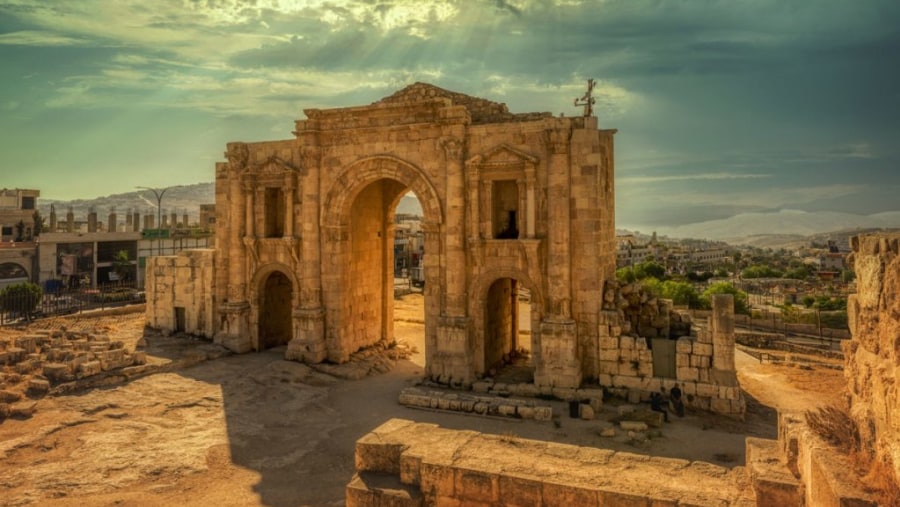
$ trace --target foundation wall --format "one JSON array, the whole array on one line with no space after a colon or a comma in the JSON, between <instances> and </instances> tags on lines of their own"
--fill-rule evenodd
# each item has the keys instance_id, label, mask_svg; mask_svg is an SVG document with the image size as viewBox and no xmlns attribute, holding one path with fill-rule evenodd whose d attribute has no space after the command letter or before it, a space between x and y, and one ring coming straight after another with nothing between
<instances>
[{"instance_id":1,"label":"foundation wall","mask_svg":"<svg viewBox=\"0 0 900 507\"><path fill-rule=\"evenodd\" d=\"M742 466L729 469L705 463L529 440L510 437L444 429L435 425L392 419L357 441L355 456L356 474L347 486L346 505L350 507L422 506L427 505L510 506L661 506L674 507L678 505L750 507L757 505Z\"/></svg>"}]
</instances>

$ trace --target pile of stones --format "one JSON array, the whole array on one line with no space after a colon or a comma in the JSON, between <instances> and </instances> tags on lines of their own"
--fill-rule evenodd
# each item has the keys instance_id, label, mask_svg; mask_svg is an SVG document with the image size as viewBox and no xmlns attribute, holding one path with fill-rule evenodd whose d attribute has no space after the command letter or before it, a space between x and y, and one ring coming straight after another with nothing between
<instances>
[{"instance_id":1,"label":"pile of stones","mask_svg":"<svg viewBox=\"0 0 900 507\"><path fill-rule=\"evenodd\" d=\"M18 336L8 340L0 340L0 420L10 417L29 417L33 412L35 403L23 401L26 397L33 399L46 395L54 385L76 381L128 366L146 364L146 356L144 352L129 353L122 341L112 341L106 334L68 331L63 327L55 331L38 331L33 334Z\"/></svg>"}]
</instances>

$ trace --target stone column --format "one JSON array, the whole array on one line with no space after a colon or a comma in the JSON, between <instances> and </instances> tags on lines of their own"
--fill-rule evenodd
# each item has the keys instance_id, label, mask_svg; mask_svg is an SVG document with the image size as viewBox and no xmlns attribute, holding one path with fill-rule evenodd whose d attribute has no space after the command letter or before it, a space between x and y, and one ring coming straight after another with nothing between
<instances>
[{"instance_id":1,"label":"stone column","mask_svg":"<svg viewBox=\"0 0 900 507\"><path fill-rule=\"evenodd\" d=\"M465 198L467 210L466 223L467 221L465 233L470 241L477 240L480 236L480 204L479 171L477 163L465 166L465 176L466 194Z\"/></svg>"},{"instance_id":2,"label":"stone column","mask_svg":"<svg viewBox=\"0 0 900 507\"><path fill-rule=\"evenodd\" d=\"M178 219L177 215L177 211L173 211L171 214L170 219L170 223L171 223L170 227L174 229L175 228L177 227Z\"/></svg>"},{"instance_id":3,"label":"stone column","mask_svg":"<svg viewBox=\"0 0 900 507\"><path fill-rule=\"evenodd\" d=\"M66 232L74 232L74 215L73 211L71 207L69 207L67 212L66 219Z\"/></svg>"},{"instance_id":4,"label":"stone column","mask_svg":"<svg viewBox=\"0 0 900 507\"><path fill-rule=\"evenodd\" d=\"M283 233L284 237L290 238L294 236L293 227L294 229L294 182L293 173L287 172L285 175L283 188L285 204L285 220Z\"/></svg>"},{"instance_id":5,"label":"stone column","mask_svg":"<svg viewBox=\"0 0 900 507\"><path fill-rule=\"evenodd\" d=\"M493 220L495 219L492 204L492 181L482 181L480 185L481 189L479 193L479 209L480 207L479 221L481 232L481 237L487 239L493 239Z\"/></svg>"},{"instance_id":6,"label":"stone column","mask_svg":"<svg viewBox=\"0 0 900 507\"><path fill-rule=\"evenodd\" d=\"M49 228L49 232L56 232L57 228L57 217L55 207L54 205L51 205L50 209Z\"/></svg>"},{"instance_id":7,"label":"stone column","mask_svg":"<svg viewBox=\"0 0 900 507\"><path fill-rule=\"evenodd\" d=\"M117 232L117 216L114 209L108 214L108 224L107 228L108 232L112 233Z\"/></svg>"},{"instance_id":8,"label":"stone column","mask_svg":"<svg viewBox=\"0 0 900 507\"><path fill-rule=\"evenodd\" d=\"M714 294L712 298L712 314L710 320L710 324L713 343L713 369L725 372L735 372L735 359L734 348L735 344L734 323L734 297L729 294Z\"/></svg>"},{"instance_id":9,"label":"stone column","mask_svg":"<svg viewBox=\"0 0 900 507\"><path fill-rule=\"evenodd\" d=\"M245 231L244 236L249 238L256 237L255 224L255 200L256 194L259 190L249 178L245 178L242 183L241 187L245 198L245 203L242 210L243 214L243 220Z\"/></svg>"},{"instance_id":10,"label":"stone column","mask_svg":"<svg viewBox=\"0 0 900 507\"><path fill-rule=\"evenodd\" d=\"M525 207L526 233L525 237L530 239L535 237L536 213L535 182L535 165L529 164L525 169L526 196L525 201Z\"/></svg>"},{"instance_id":11,"label":"stone column","mask_svg":"<svg viewBox=\"0 0 900 507\"><path fill-rule=\"evenodd\" d=\"M141 221L140 218L140 213L139 211L135 211L133 215L132 226L134 232L136 232L140 231L141 227L140 226Z\"/></svg>"},{"instance_id":12,"label":"stone column","mask_svg":"<svg viewBox=\"0 0 900 507\"><path fill-rule=\"evenodd\" d=\"M516 226L518 231L517 239L523 239L527 238L528 221L526 213L527 205L526 185L525 181L520 179L516 181L517 185L517 196L518 200L517 207L517 222Z\"/></svg>"},{"instance_id":13,"label":"stone column","mask_svg":"<svg viewBox=\"0 0 900 507\"><path fill-rule=\"evenodd\" d=\"M126 214L125 230L126 232L130 231L133 227L133 221L134 217L132 212L130 209Z\"/></svg>"}]
</instances>

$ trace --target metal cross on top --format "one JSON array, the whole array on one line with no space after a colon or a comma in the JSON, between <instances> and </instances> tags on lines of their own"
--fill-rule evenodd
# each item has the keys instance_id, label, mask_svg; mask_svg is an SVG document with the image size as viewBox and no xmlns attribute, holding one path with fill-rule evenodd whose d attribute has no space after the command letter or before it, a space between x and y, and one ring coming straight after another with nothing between
<instances>
[{"instance_id":1,"label":"metal cross on top","mask_svg":"<svg viewBox=\"0 0 900 507\"><path fill-rule=\"evenodd\" d=\"M595 103L595 99L592 95L592 91L596 81L592 78L588 80L588 88L586 92L580 99L576 98L574 101L574 106L584 106L584 111L583 116L588 117L592 116L593 110L593 104Z\"/></svg>"}]
</instances>

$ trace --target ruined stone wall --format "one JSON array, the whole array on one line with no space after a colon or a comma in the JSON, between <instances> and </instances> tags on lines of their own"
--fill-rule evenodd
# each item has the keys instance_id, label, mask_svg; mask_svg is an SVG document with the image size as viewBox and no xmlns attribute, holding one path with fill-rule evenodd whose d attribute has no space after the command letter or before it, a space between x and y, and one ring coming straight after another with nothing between
<instances>
[{"instance_id":1,"label":"ruined stone wall","mask_svg":"<svg viewBox=\"0 0 900 507\"><path fill-rule=\"evenodd\" d=\"M212 339L216 331L216 316L214 298L216 265L215 251L211 249L199 249L195 250L185 250L174 256L150 257L147 262L145 284L147 297L146 310L147 325L156 329L177 330L179 326L177 320L179 312L183 312L184 318L183 332Z\"/></svg>"},{"instance_id":2,"label":"ruined stone wall","mask_svg":"<svg viewBox=\"0 0 900 507\"><path fill-rule=\"evenodd\" d=\"M614 281L606 284L604 299L604 309L600 314L597 367L599 372L597 379L599 384L624 397L646 400L652 392L668 391L677 384L683 391L685 406L741 418L745 414L746 404L737 380L734 364L734 352L733 299L727 295L715 296L712 309L706 322L694 323L692 334L681 336L673 335L672 331L691 330L682 320L689 318L673 311L671 301L655 298L637 284L624 284ZM654 367L654 360L662 362L670 359L664 354L658 353L655 359L651 347L654 339L663 339L674 340L674 364ZM674 376L660 376L656 371L667 371L674 368ZM657 340L657 346L661 347L669 344Z\"/></svg>"},{"instance_id":3,"label":"ruined stone wall","mask_svg":"<svg viewBox=\"0 0 900 507\"><path fill-rule=\"evenodd\" d=\"M848 299L848 314L853 340L844 343L846 362L845 374L848 384L852 417L857 421L862 439L862 449L873 451L877 458L893 466L895 480L900 479L900 390L897 385L900 380L900 234L877 234L856 237L850 242L853 250L849 263L856 273L858 293Z\"/></svg>"}]
</instances>

